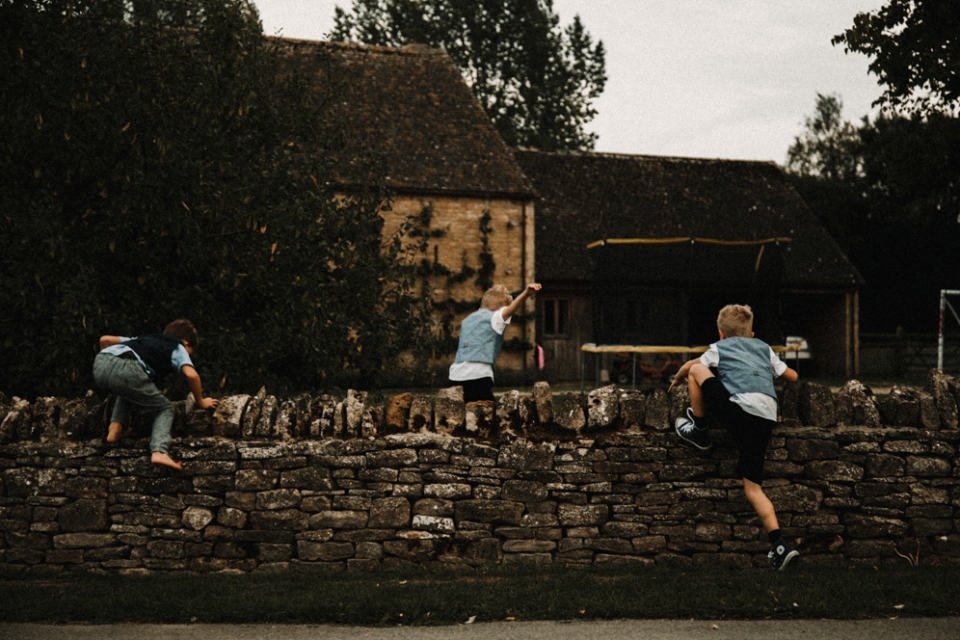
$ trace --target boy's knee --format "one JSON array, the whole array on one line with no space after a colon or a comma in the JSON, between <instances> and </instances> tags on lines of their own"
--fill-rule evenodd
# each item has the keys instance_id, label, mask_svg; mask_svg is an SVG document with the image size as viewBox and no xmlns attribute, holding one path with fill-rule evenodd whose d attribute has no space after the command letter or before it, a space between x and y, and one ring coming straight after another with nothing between
<instances>
[{"instance_id":1,"label":"boy's knee","mask_svg":"<svg viewBox=\"0 0 960 640\"><path fill-rule=\"evenodd\" d=\"M691 366L688 376L690 380L695 381L698 385L702 384L704 380L714 377L714 375L710 368L699 362L698 362Z\"/></svg>"}]
</instances>

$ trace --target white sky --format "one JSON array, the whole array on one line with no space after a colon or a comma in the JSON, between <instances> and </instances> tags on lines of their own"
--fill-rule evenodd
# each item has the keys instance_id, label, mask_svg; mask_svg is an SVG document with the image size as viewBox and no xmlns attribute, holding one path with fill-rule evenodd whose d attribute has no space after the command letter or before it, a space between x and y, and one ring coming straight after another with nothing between
<instances>
[{"instance_id":1,"label":"white sky","mask_svg":"<svg viewBox=\"0 0 960 640\"><path fill-rule=\"evenodd\" d=\"M577 13L592 38L604 42L608 80L604 93L595 103L598 114L587 129L599 135L595 151L619 153L776 161L784 164L788 147L801 132L804 118L813 114L817 93L841 95L844 118L855 122L876 111L869 105L882 93L875 76L868 74L869 58L830 44L830 39L852 25L855 14L878 10L886 0L554 0L554 10L565 27ZM334 6L349 9L352 0L252 0L259 10L265 34L322 41L333 27Z\"/></svg>"}]
</instances>

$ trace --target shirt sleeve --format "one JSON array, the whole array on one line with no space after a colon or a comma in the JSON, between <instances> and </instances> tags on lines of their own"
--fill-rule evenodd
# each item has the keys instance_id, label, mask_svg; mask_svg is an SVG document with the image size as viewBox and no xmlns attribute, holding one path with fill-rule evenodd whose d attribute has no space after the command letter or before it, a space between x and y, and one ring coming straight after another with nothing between
<instances>
[{"instance_id":1,"label":"shirt sleeve","mask_svg":"<svg viewBox=\"0 0 960 640\"><path fill-rule=\"evenodd\" d=\"M785 371L789 366L781 360L771 348L770 350L770 361L772 370L775 378L782 376Z\"/></svg>"},{"instance_id":2,"label":"shirt sleeve","mask_svg":"<svg viewBox=\"0 0 960 640\"><path fill-rule=\"evenodd\" d=\"M171 353L171 361L176 371L180 372L183 366L188 366L195 368L189 355L184 346L181 344Z\"/></svg>"},{"instance_id":3,"label":"shirt sleeve","mask_svg":"<svg viewBox=\"0 0 960 640\"><path fill-rule=\"evenodd\" d=\"M512 317L504 320L502 312L505 307L494 312L491 316L491 325L494 331L501 335L503 334L508 324L510 324Z\"/></svg>"},{"instance_id":4,"label":"shirt sleeve","mask_svg":"<svg viewBox=\"0 0 960 640\"><path fill-rule=\"evenodd\" d=\"M701 364L708 367L714 367L718 366L719 360L719 352L716 344L711 344L708 349L700 358Z\"/></svg>"}]
</instances>

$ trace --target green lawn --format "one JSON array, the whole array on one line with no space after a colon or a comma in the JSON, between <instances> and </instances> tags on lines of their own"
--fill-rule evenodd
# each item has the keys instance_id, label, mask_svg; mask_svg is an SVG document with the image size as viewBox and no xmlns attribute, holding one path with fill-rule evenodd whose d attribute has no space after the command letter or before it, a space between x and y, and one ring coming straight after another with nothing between
<instances>
[{"instance_id":1,"label":"green lawn","mask_svg":"<svg viewBox=\"0 0 960 640\"><path fill-rule=\"evenodd\" d=\"M81 572L50 574L0 572L0 620L7 622L166 623L320 623L366 625L420 624L429 625L500 620L643 619L671 618L730 619L797 618L855 619L888 617L960 615L960 565L911 567L905 564L879 567L796 566L781 574L767 569L740 570L718 567L662 566L610 569L521 566L474 570L412 570L402 573L355 573L312 571L265 572L243 575L180 575L113 576Z\"/></svg>"}]
</instances>

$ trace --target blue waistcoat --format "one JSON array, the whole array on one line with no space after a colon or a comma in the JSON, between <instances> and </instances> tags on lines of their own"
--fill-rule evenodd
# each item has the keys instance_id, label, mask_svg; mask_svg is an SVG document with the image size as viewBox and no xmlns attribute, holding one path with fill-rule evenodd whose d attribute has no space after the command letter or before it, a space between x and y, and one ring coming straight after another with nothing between
<instances>
[{"instance_id":1,"label":"blue waistcoat","mask_svg":"<svg viewBox=\"0 0 960 640\"><path fill-rule=\"evenodd\" d=\"M461 326L458 348L455 360L456 363L467 362L478 362L494 364L504 342L504 336L496 332L491 325L491 319L494 312L488 309L480 309L466 317Z\"/></svg>"},{"instance_id":2,"label":"blue waistcoat","mask_svg":"<svg viewBox=\"0 0 960 640\"><path fill-rule=\"evenodd\" d=\"M172 354L181 344L180 339L164 334L146 334L122 343L133 350L152 371L152 375L147 374L155 384L159 382L175 370L171 358Z\"/></svg>"},{"instance_id":3,"label":"blue waistcoat","mask_svg":"<svg viewBox=\"0 0 960 640\"><path fill-rule=\"evenodd\" d=\"M762 393L776 398L770 361L769 345L758 339L753 338L731 337L716 342L719 354L718 372L720 380L731 394L754 393Z\"/></svg>"}]
</instances>

